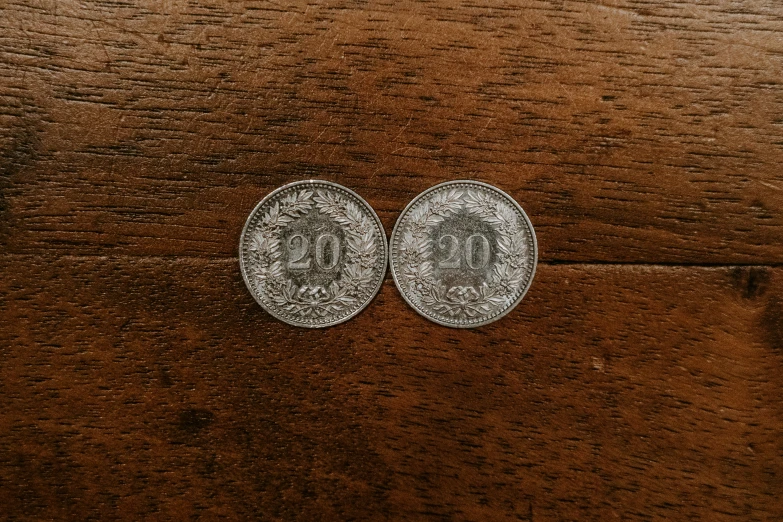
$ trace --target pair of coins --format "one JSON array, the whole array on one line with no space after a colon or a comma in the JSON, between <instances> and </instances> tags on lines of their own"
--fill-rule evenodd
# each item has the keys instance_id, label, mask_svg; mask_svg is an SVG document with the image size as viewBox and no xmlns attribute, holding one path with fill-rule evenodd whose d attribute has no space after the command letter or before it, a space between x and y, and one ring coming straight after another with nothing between
<instances>
[{"instance_id":1,"label":"pair of coins","mask_svg":"<svg viewBox=\"0 0 783 522\"><path fill-rule=\"evenodd\" d=\"M533 279L537 260L537 245L533 227L521 206L506 193L490 185L473 181L453 181L440 184L421 193L404 209L395 226L388 245L383 227L377 215L367 202L353 191L332 182L309 180L290 184L276 190L263 199L249 216L240 238L240 266L246 285L258 303L273 316L291 325L314 328L331 326L348 320L364 309L378 292L385 276L388 258L394 280L403 297L419 314L441 325L460 328L476 327L495 321L510 312L523 298Z\"/></svg>"}]
</instances>

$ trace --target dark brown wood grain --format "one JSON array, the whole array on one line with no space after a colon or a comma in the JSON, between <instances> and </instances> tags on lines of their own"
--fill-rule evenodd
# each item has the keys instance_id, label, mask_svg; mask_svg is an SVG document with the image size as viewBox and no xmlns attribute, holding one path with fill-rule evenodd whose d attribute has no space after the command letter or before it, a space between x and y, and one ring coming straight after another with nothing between
<instances>
[{"instance_id":1,"label":"dark brown wood grain","mask_svg":"<svg viewBox=\"0 0 783 522\"><path fill-rule=\"evenodd\" d=\"M783 513L782 420L783 355L780 269L672 268L605 266L542 266L529 297L504 321L468 332L433 326L406 306L391 283L356 320L321 331L294 328L269 318L245 290L235 261L77 257L5 257L2 312L14 327L2 329L0 474L2 502L11 513L32 518L188 518L192 516L311 520L456 518L460 520L653 518L772 519Z\"/></svg>"},{"instance_id":2,"label":"dark brown wood grain","mask_svg":"<svg viewBox=\"0 0 783 522\"><path fill-rule=\"evenodd\" d=\"M9 520L661 520L783 520L783 10L776 1L498 1L358 2L8 0L0 2L0 513ZM523 205L537 230L541 262L531 290L519 307L499 322L474 330L454 330L431 324L406 306L389 279L368 309L347 323L317 331L293 328L267 316L244 288L235 256L242 224L258 199L284 183L311 177L337 181L358 192L375 207L389 232L403 207L423 189L443 181L468 177L498 185Z\"/></svg>"},{"instance_id":3,"label":"dark brown wood grain","mask_svg":"<svg viewBox=\"0 0 783 522\"><path fill-rule=\"evenodd\" d=\"M703 263L779 263L783 241L783 177L778 166L783 162L783 98L780 94L783 12L777 2L633 2L409 3L326 2L321 4L257 2L9 2L4 3L0 41L4 158L3 198L6 227L1 243L8 252L29 253L52 249L71 254L234 255L241 223L258 199L284 182L311 177L340 181L369 199L390 228L400 209L421 190L443 180L469 178L495 183L510 192L529 211L542 239L543 260Z\"/></svg>"}]
</instances>

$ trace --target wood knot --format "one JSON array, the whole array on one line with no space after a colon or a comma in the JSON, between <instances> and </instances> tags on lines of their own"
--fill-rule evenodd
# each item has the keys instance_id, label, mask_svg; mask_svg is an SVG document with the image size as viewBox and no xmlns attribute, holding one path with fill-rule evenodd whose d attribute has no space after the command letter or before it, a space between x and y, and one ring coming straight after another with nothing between
<instances>
[{"instance_id":1,"label":"wood knot","mask_svg":"<svg viewBox=\"0 0 783 522\"><path fill-rule=\"evenodd\" d=\"M763 267L737 267L731 271L731 276L734 287L738 290L745 299L752 299L762 296L767 290L770 278L768 269Z\"/></svg>"},{"instance_id":2,"label":"wood knot","mask_svg":"<svg viewBox=\"0 0 783 522\"><path fill-rule=\"evenodd\" d=\"M179 416L178 428L191 434L196 434L205 428L207 428L214 420L214 415L211 411L202 409L189 409L181 412Z\"/></svg>"}]
</instances>

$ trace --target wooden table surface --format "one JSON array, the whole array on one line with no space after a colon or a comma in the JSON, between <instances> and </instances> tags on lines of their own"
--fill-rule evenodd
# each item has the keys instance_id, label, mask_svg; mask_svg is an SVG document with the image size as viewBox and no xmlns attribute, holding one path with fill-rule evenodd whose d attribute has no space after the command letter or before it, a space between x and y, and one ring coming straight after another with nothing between
<instances>
[{"instance_id":1,"label":"wooden table surface","mask_svg":"<svg viewBox=\"0 0 783 522\"><path fill-rule=\"evenodd\" d=\"M783 5L778 0L412 1L239 2L160 0L1 0L0 9L0 508L9 520L614 520L783 520ZM531 291L510 316L477 330L455 330L427 322L404 303L389 277L370 307L348 323L315 332L276 322L253 301L240 276L236 249L243 222L258 200L283 183L310 178L336 181L358 192L377 210L388 233L409 200L438 181L469 178L491 183L510 193L528 212L537 232L541 261Z\"/></svg>"}]
</instances>

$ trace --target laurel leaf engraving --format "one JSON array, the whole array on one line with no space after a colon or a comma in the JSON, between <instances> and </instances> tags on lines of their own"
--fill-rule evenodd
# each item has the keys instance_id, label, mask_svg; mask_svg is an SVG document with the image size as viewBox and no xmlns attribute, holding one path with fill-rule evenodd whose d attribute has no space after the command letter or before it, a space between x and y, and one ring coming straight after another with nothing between
<instances>
[{"instance_id":1,"label":"laurel leaf engraving","mask_svg":"<svg viewBox=\"0 0 783 522\"><path fill-rule=\"evenodd\" d=\"M508 306L514 301L525 278L528 264L528 240L523 231L519 230L517 213L512 206L480 189L451 189L439 193L410 212L408 219L409 227L403 233L398 247L403 287L408 289L415 302L451 319L469 320L479 316L491 316ZM434 264L428 260L432 255L433 247L430 237L434 226L462 208L491 225L497 234L497 255L488 280L477 287L469 286L455 286L448 288L434 280Z\"/></svg>"},{"instance_id":2,"label":"laurel leaf engraving","mask_svg":"<svg viewBox=\"0 0 783 522\"><path fill-rule=\"evenodd\" d=\"M300 190L287 195L273 205L261 218L264 232L253 235L249 250L254 253L252 270L259 282L257 286L281 309L301 319L322 318L346 313L371 291L374 282L373 269L379 258L374 224L363 212L360 206L340 195L321 190ZM345 231L347 259L339 276L327 286L313 285L298 286L290 280L285 280L285 271L283 267L280 234L285 226L309 212L315 206L320 213L327 215L343 226Z\"/></svg>"}]
</instances>

